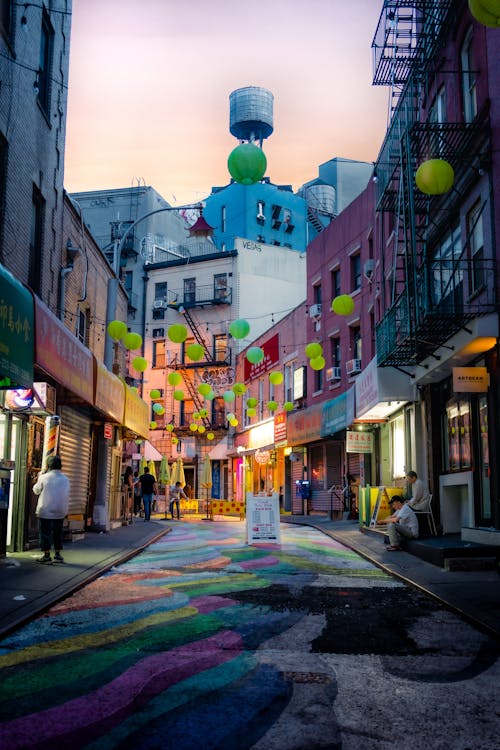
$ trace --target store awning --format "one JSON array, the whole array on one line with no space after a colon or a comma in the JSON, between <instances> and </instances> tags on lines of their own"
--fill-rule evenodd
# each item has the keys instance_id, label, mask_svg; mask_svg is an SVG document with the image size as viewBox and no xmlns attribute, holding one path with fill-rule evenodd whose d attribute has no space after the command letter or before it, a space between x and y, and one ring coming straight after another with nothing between
<instances>
[{"instance_id":1,"label":"store awning","mask_svg":"<svg viewBox=\"0 0 500 750\"><path fill-rule=\"evenodd\" d=\"M31 388L33 383L34 339L35 332L34 321L34 300L31 294L7 269L0 265L1 304L0 309L0 388L15 388L20 387Z\"/></svg>"},{"instance_id":2,"label":"store awning","mask_svg":"<svg viewBox=\"0 0 500 750\"><path fill-rule=\"evenodd\" d=\"M144 457L149 460L156 461L161 461L163 455L148 441L146 441L144 447Z\"/></svg>"},{"instance_id":3,"label":"store awning","mask_svg":"<svg viewBox=\"0 0 500 750\"><path fill-rule=\"evenodd\" d=\"M393 367L377 367L376 356L370 363L358 376L355 383L356 395L356 419L379 421L385 419L400 408L406 403L414 399L414 388L413 383L409 375Z\"/></svg>"},{"instance_id":4,"label":"store awning","mask_svg":"<svg viewBox=\"0 0 500 750\"><path fill-rule=\"evenodd\" d=\"M223 460L227 459L228 451L228 441L226 435L220 442L216 444L213 448L208 454L211 460Z\"/></svg>"}]
</instances>

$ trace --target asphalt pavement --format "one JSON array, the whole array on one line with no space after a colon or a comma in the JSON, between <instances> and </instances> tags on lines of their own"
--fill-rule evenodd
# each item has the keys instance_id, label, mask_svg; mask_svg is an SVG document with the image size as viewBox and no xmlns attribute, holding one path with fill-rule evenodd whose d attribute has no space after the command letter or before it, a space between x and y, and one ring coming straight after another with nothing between
<instances>
[{"instance_id":1,"label":"asphalt pavement","mask_svg":"<svg viewBox=\"0 0 500 750\"><path fill-rule=\"evenodd\" d=\"M41 552L36 550L20 553L12 553L0 560L0 638L41 614L51 606L115 566L139 553L150 544L171 530L173 523L186 523L182 520L173 522L157 517L148 522L138 518L130 525L115 528L106 533L87 533L84 538L66 545L64 552L65 564L43 565L37 562ZM448 571L403 551L395 553L387 552L382 536L362 533L357 522L348 520L332 521L322 516L282 516L282 522L312 526L356 552L390 574L428 594L487 634L500 641L500 576L496 570L468 570Z\"/></svg>"}]
</instances>

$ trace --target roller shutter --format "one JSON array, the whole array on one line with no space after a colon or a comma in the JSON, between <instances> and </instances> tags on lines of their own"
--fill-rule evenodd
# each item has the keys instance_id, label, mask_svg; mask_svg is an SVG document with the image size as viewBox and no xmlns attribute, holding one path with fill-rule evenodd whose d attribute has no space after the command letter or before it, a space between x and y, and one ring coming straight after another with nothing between
<instances>
[{"instance_id":1,"label":"roller shutter","mask_svg":"<svg viewBox=\"0 0 500 750\"><path fill-rule=\"evenodd\" d=\"M71 481L70 503L68 515L81 518L82 522L86 518L89 494L89 475L91 460L91 421L83 415L68 407L60 407L61 424L59 446L59 450L62 462L62 469Z\"/></svg>"}]
</instances>

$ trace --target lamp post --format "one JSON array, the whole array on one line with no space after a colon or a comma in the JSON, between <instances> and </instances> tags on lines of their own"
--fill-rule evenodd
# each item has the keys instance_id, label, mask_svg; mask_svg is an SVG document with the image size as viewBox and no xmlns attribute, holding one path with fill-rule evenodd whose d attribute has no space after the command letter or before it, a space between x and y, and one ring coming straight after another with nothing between
<instances>
[{"instance_id":1,"label":"lamp post","mask_svg":"<svg viewBox=\"0 0 500 750\"><path fill-rule=\"evenodd\" d=\"M119 241L115 241L113 256L113 265L114 277L111 277L108 282L108 290L106 320L106 327L116 316L116 310L120 269L120 261L126 238L130 233L139 223L148 218L159 213L192 209L196 209L201 211L203 207L201 203L178 206L167 206L150 211L141 216L128 226ZM105 343L104 362L108 370L112 370L113 360L113 346L109 337L106 337ZM173 250L169 250L170 253L179 257L185 257Z\"/></svg>"}]
</instances>

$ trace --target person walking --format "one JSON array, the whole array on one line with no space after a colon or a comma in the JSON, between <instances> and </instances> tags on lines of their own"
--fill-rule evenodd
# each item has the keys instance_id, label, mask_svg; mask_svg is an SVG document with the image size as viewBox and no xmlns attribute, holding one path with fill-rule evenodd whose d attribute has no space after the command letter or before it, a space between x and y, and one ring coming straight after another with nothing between
<instances>
[{"instance_id":1,"label":"person walking","mask_svg":"<svg viewBox=\"0 0 500 750\"><path fill-rule=\"evenodd\" d=\"M174 519L174 504L176 505L177 513L177 519L180 520L180 498L183 497L188 500L188 498L181 485L181 481L177 481L174 487L171 488L170 497L170 511L173 521Z\"/></svg>"},{"instance_id":2,"label":"person walking","mask_svg":"<svg viewBox=\"0 0 500 750\"><path fill-rule=\"evenodd\" d=\"M39 498L36 509L36 514L38 521L40 546L43 554L37 561L46 564L52 564L51 552L52 544L55 552L54 562L63 563L64 559L61 553L62 547L62 533L64 519L68 513L69 503L70 482L67 476L62 473L62 463L59 456L50 456L47 461L47 471L39 475L37 481L33 487L33 491Z\"/></svg>"},{"instance_id":3,"label":"person walking","mask_svg":"<svg viewBox=\"0 0 500 750\"><path fill-rule=\"evenodd\" d=\"M135 471L133 477L134 475L133 481L134 499L133 510L134 516L140 515L141 507L141 489L139 481L139 475L138 471Z\"/></svg>"},{"instance_id":4,"label":"person walking","mask_svg":"<svg viewBox=\"0 0 500 750\"><path fill-rule=\"evenodd\" d=\"M153 475L149 471L147 465L144 469L144 473L140 476L138 481L140 485L141 489L142 500L144 508L144 520L149 522L150 518L153 498L153 494L157 495L157 484Z\"/></svg>"},{"instance_id":5,"label":"person walking","mask_svg":"<svg viewBox=\"0 0 500 750\"><path fill-rule=\"evenodd\" d=\"M387 531L389 536L390 544L385 551L400 551L402 548L402 543L407 539L411 539L418 538L419 534L418 521L417 517L408 504L404 502L401 496L395 495L390 499L389 503L393 512L392 515L379 521L380 524L387 524Z\"/></svg>"}]
</instances>

